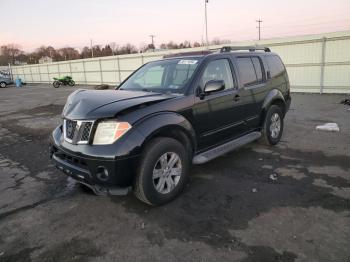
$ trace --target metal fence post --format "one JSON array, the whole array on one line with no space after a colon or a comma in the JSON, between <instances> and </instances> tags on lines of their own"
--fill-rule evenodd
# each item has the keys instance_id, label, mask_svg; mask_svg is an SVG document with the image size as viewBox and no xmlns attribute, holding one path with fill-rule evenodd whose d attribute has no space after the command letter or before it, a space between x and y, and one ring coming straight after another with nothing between
<instances>
[{"instance_id":1,"label":"metal fence post","mask_svg":"<svg viewBox=\"0 0 350 262\"><path fill-rule=\"evenodd\" d=\"M86 61L82 60L83 66L83 70L85 82L86 85L87 83L86 73L85 66L85 62Z\"/></svg>"},{"instance_id":2,"label":"metal fence post","mask_svg":"<svg viewBox=\"0 0 350 262\"><path fill-rule=\"evenodd\" d=\"M31 81L33 84L34 80L33 79L32 66L28 66L29 68L30 73L31 77Z\"/></svg>"},{"instance_id":3,"label":"metal fence post","mask_svg":"<svg viewBox=\"0 0 350 262\"><path fill-rule=\"evenodd\" d=\"M26 76L24 69L24 67L22 67L22 74L25 79L24 80L27 81ZM21 80L23 81L23 79Z\"/></svg>"},{"instance_id":4,"label":"metal fence post","mask_svg":"<svg viewBox=\"0 0 350 262\"><path fill-rule=\"evenodd\" d=\"M58 77L61 77L60 69L60 65L61 64L57 63L58 75Z\"/></svg>"},{"instance_id":5,"label":"metal fence post","mask_svg":"<svg viewBox=\"0 0 350 262\"><path fill-rule=\"evenodd\" d=\"M324 79L325 65L326 47L326 43L327 39L325 36L322 40L322 44L321 59L321 64L320 81L320 94L322 94L324 90Z\"/></svg>"},{"instance_id":6,"label":"metal fence post","mask_svg":"<svg viewBox=\"0 0 350 262\"><path fill-rule=\"evenodd\" d=\"M39 77L40 81L39 79L40 83L42 83L42 79L41 74L40 66L38 63L37 67L38 66Z\"/></svg>"},{"instance_id":7,"label":"metal fence post","mask_svg":"<svg viewBox=\"0 0 350 262\"><path fill-rule=\"evenodd\" d=\"M103 77L102 70L101 59L99 59L99 63L100 73L100 79L102 85L103 83Z\"/></svg>"},{"instance_id":8,"label":"metal fence post","mask_svg":"<svg viewBox=\"0 0 350 262\"><path fill-rule=\"evenodd\" d=\"M50 76L48 63L47 65L46 63L48 75L48 83L50 83Z\"/></svg>"},{"instance_id":9,"label":"metal fence post","mask_svg":"<svg viewBox=\"0 0 350 262\"><path fill-rule=\"evenodd\" d=\"M71 64L71 60L68 61L70 75L72 78L72 73Z\"/></svg>"},{"instance_id":10,"label":"metal fence post","mask_svg":"<svg viewBox=\"0 0 350 262\"><path fill-rule=\"evenodd\" d=\"M8 65L11 78L12 82L14 80L13 75L11 64L9 63Z\"/></svg>"},{"instance_id":11,"label":"metal fence post","mask_svg":"<svg viewBox=\"0 0 350 262\"><path fill-rule=\"evenodd\" d=\"M121 82L121 74L120 61L118 60L120 60L118 56L117 57L118 71L119 79L119 83L118 84L122 83Z\"/></svg>"}]
</instances>

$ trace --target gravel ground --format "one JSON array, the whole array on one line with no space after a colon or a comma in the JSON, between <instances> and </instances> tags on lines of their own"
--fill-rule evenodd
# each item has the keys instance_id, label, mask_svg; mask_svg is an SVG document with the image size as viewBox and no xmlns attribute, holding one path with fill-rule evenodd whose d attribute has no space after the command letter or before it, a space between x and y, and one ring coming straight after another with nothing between
<instances>
[{"instance_id":1,"label":"gravel ground","mask_svg":"<svg viewBox=\"0 0 350 262\"><path fill-rule=\"evenodd\" d=\"M124 197L98 197L84 191L70 179L55 169L48 159L48 146L47 139L50 132L60 121L60 114L67 96L74 89L66 87L56 89L44 85L0 89L0 261L221 261L350 261L350 107L338 103L346 96L338 95L293 94L293 102L285 120L285 131L281 141L276 147L267 147L254 143L203 165L192 167L189 185L180 197L168 205L152 208L140 202L131 194ZM315 131L315 126L327 122L337 122L341 132Z\"/></svg>"}]
</instances>

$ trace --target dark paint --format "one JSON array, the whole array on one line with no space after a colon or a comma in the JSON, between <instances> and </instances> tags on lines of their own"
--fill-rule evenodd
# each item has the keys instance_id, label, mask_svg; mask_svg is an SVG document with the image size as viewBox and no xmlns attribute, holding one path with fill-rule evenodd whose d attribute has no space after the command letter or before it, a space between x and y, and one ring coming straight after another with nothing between
<instances>
[{"instance_id":1,"label":"dark paint","mask_svg":"<svg viewBox=\"0 0 350 262\"><path fill-rule=\"evenodd\" d=\"M92 176L89 182L106 186L128 186L132 183L144 145L162 130L175 130L185 135L191 143L194 154L199 153L245 134L261 128L262 119L267 108L277 100L285 105L287 111L290 103L288 76L286 72L269 80L268 67L263 57L274 53L246 52L234 53L212 54L201 57L198 65L184 95L176 94L165 94L139 91L111 90L96 91L92 90L78 90L69 96L62 114L64 118L79 120L100 120L112 118L128 122L134 127L112 145L74 145L67 142L63 139L61 126L53 131L51 139L51 153L60 152L87 163L86 167ZM224 58L228 59L233 74L234 88L210 93L204 95L203 88L199 84L199 80L207 64L211 61ZM236 61L237 56L259 56L263 65L264 82L247 88L242 86ZM101 165L106 167L112 176L107 182L100 182L94 175L97 169Z\"/></svg>"}]
</instances>

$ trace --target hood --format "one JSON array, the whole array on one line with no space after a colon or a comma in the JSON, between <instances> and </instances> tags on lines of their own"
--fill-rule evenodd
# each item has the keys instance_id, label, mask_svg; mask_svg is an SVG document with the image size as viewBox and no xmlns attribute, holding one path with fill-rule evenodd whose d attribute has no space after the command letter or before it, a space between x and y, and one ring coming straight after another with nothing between
<instances>
[{"instance_id":1,"label":"hood","mask_svg":"<svg viewBox=\"0 0 350 262\"><path fill-rule=\"evenodd\" d=\"M138 91L114 90L77 90L71 94L68 98L62 114L64 118L80 120L83 120L113 117L120 112L136 106L150 103L154 103L166 100L175 96L165 94L148 92Z\"/></svg>"}]
</instances>

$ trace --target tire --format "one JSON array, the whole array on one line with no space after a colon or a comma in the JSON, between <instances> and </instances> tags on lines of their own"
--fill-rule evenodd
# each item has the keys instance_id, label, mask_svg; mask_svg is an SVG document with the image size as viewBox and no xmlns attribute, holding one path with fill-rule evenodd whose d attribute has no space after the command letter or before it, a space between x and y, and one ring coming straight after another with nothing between
<instances>
[{"instance_id":1,"label":"tire","mask_svg":"<svg viewBox=\"0 0 350 262\"><path fill-rule=\"evenodd\" d=\"M284 124L284 116L280 107L276 105L271 105L268 110L265 117L264 122L262 129L262 142L267 145L276 145L280 140L282 136Z\"/></svg>"},{"instance_id":2,"label":"tire","mask_svg":"<svg viewBox=\"0 0 350 262\"><path fill-rule=\"evenodd\" d=\"M72 80L68 82L68 85L71 86L75 86L75 82Z\"/></svg>"},{"instance_id":3,"label":"tire","mask_svg":"<svg viewBox=\"0 0 350 262\"><path fill-rule=\"evenodd\" d=\"M61 84L59 81L54 81L53 84L54 89L55 88L59 88Z\"/></svg>"},{"instance_id":4,"label":"tire","mask_svg":"<svg viewBox=\"0 0 350 262\"><path fill-rule=\"evenodd\" d=\"M140 163L134 183L134 192L137 198L150 205L161 205L169 202L176 198L183 190L188 178L189 162L189 158L185 148L181 143L174 139L162 137L164 138L154 138L145 148L141 157Z\"/></svg>"},{"instance_id":5,"label":"tire","mask_svg":"<svg viewBox=\"0 0 350 262\"><path fill-rule=\"evenodd\" d=\"M0 82L0 86L1 88L5 88L7 86L6 82Z\"/></svg>"}]
</instances>

